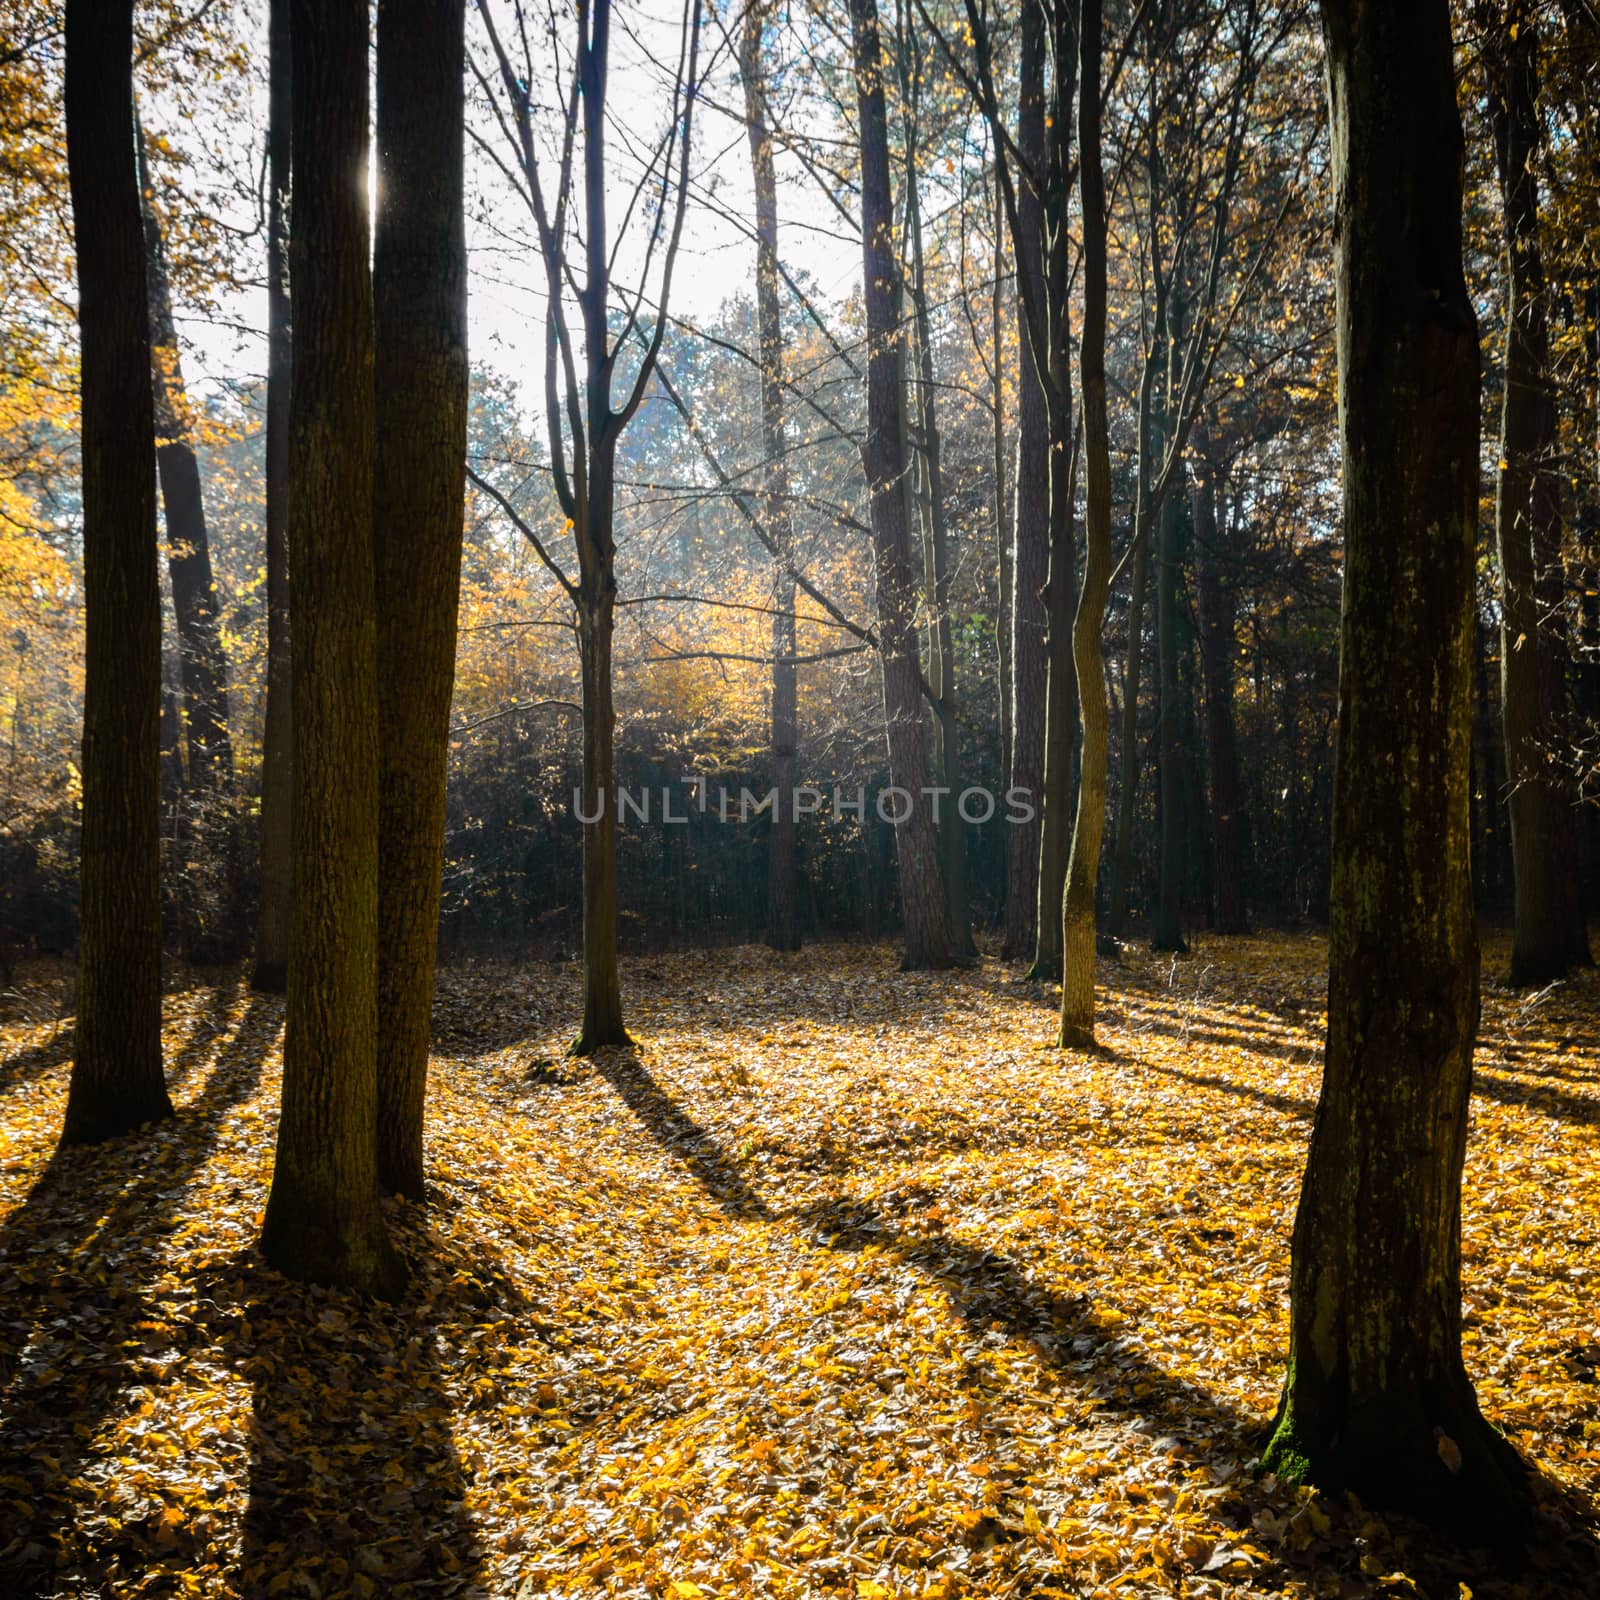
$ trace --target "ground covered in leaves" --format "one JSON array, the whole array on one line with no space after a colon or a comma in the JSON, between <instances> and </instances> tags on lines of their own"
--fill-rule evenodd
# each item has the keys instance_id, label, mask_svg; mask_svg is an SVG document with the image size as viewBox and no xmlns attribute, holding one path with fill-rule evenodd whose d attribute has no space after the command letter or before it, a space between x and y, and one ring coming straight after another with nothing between
<instances>
[{"instance_id":1,"label":"ground covered in leaves","mask_svg":"<svg viewBox=\"0 0 1600 1600\"><path fill-rule=\"evenodd\" d=\"M1491 947L1465 1199L1466 1341L1483 1406L1536 1466L1541 1550L1520 1576L1438 1548L1415 1528L1253 1474L1282 1370L1289 1231L1319 1075L1325 952L1318 939L1271 936L1108 966L1102 1054L1051 1051L1051 997L993 962L957 975L901 976L887 947L830 946L783 958L750 948L637 960L625 974L639 1050L578 1064L561 1055L578 1009L571 969L462 966L441 974L430 1126L431 1204L389 1213L415 1274L397 1307L287 1284L252 1249L271 1169L282 1006L224 980L183 979L168 998L168 1056L179 1120L103 1149L51 1158L66 1089L67 978L43 967L21 973L0 1044L0 1593L129 1596L713 1596L1570 1595L1599 1594L1600 1348L1593 1279L1600 1260L1600 990L1592 973L1531 998L1496 987Z\"/></svg>"}]
</instances>

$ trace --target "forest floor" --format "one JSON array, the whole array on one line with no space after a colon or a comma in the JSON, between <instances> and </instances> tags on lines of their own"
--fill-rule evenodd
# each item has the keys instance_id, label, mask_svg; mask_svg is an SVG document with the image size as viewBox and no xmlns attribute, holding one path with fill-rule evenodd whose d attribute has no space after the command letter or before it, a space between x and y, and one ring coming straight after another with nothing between
<instances>
[{"instance_id":1,"label":"forest floor","mask_svg":"<svg viewBox=\"0 0 1600 1600\"><path fill-rule=\"evenodd\" d=\"M283 1009L228 976L186 977L168 997L168 1056L179 1119L105 1148L50 1159L65 1095L67 979L44 966L23 974L0 1034L0 1594L125 1595L838 1597L1600 1595L1600 1312L1600 981L1593 973L1531 998L1499 986L1505 951L1490 946L1463 1219L1467 1355L1484 1407L1536 1467L1541 1548L1520 1578L1438 1547L1413 1526L1254 1475L1284 1365L1289 1234L1320 1070L1325 949L1319 938L1275 936L1200 943L1178 962L1139 951L1104 969L1103 1053L1055 1053L1051 996L992 961L957 975L900 975L889 948L832 944L786 958L747 948L633 960L624 974L639 1049L580 1064L562 1057L578 1008L573 970L466 964L441 973L430 1119L431 1202L389 1211L415 1275L395 1307L287 1284L253 1253L271 1166Z\"/></svg>"}]
</instances>

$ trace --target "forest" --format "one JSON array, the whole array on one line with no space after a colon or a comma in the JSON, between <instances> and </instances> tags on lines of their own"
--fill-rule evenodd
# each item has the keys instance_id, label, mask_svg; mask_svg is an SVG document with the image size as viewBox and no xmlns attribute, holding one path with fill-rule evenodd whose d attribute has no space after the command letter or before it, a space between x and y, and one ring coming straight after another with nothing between
<instances>
[{"instance_id":1,"label":"forest","mask_svg":"<svg viewBox=\"0 0 1600 1600\"><path fill-rule=\"evenodd\" d=\"M0 11L0 1596L932 1599L1120 1596L1593 1600L1600 1566L1600 972L1600 4L1581 0L11 0Z\"/></svg>"}]
</instances>

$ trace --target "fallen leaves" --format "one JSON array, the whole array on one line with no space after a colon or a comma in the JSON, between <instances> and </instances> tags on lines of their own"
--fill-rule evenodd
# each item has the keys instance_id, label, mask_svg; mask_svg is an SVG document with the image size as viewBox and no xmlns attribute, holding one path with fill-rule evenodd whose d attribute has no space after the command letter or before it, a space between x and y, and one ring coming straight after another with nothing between
<instances>
[{"instance_id":1,"label":"fallen leaves","mask_svg":"<svg viewBox=\"0 0 1600 1600\"><path fill-rule=\"evenodd\" d=\"M167 1021L178 1121L100 1151L51 1156L66 1076L49 995L6 1031L0 1097L0 1578L8 1592L149 1594L810 1596L1285 1595L1516 1594L1514 1585L1435 1549L1412 1528L1252 1473L1282 1373L1288 1238L1321 1060L1322 944L1277 937L1202 944L1188 963L1133 956L1113 970L1101 1055L1049 1051L1050 997L990 964L969 973L913 977L872 946L651 957L630 971L639 1052L558 1066L576 1000L571 971L468 965L441 974L430 1110L430 1207L390 1209L416 1281L398 1308L291 1285L260 1267L252 1246L271 1165L281 1008L226 984L169 995ZM1538 1464L1556 1556L1528 1595L1582 1594L1600 1448L1600 1348L1589 1289L1600 1203L1595 981L1587 974L1533 1004L1488 985L1465 1207L1467 1353L1486 1410Z\"/></svg>"}]
</instances>

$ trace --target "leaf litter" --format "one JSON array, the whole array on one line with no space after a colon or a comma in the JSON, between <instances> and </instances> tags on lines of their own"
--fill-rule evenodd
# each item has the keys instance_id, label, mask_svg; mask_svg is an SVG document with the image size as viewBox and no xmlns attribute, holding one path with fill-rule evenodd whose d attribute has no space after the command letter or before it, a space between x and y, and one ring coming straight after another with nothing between
<instances>
[{"instance_id":1,"label":"leaf litter","mask_svg":"<svg viewBox=\"0 0 1600 1600\"><path fill-rule=\"evenodd\" d=\"M625 971L637 1050L574 1063L562 1054L578 1001L575 970L474 963L441 971L429 1109L430 1204L388 1208L415 1279L397 1307L290 1283L261 1266L253 1247L271 1172L282 1006L227 981L187 980L167 996L166 1043L178 1120L98 1150L52 1154L66 1090L66 978L45 971L0 1033L0 1589L7 1594L285 1596L965 1596L1556 1596L1600 1593L1600 1335L1592 1294L1600 1221L1600 1006L1592 973L1529 998L1486 980L1464 1207L1464 1338L1483 1407L1534 1465L1542 1537L1533 1567L1514 1575L1442 1548L1406 1521L1256 1475L1285 1357L1289 1235L1320 1070L1326 947L1312 936L1202 941L1184 962L1135 952L1105 970L1100 1053L1050 1051L1053 996L992 962L952 975L901 975L886 946L822 946L791 957L749 948L641 958Z\"/></svg>"}]
</instances>

